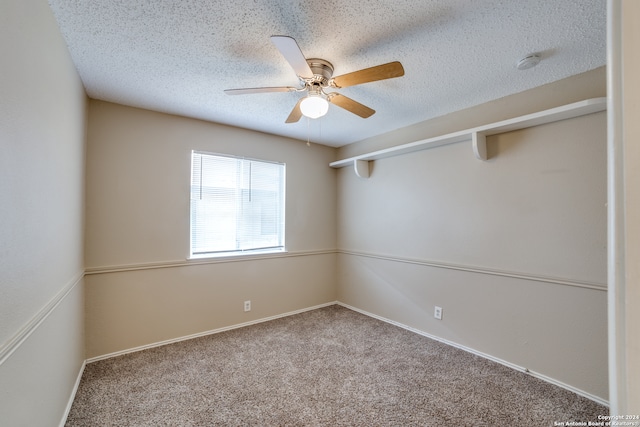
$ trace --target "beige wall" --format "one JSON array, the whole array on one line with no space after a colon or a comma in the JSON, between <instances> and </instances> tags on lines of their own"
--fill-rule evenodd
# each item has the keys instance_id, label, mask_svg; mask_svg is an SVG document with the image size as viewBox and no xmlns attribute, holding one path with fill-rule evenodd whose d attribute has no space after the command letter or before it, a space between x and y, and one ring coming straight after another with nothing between
<instances>
[{"instance_id":1,"label":"beige wall","mask_svg":"<svg viewBox=\"0 0 640 427\"><path fill-rule=\"evenodd\" d=\"M2 66L0 86L0 421L2 425L48 426L60 424L84 359L83 302L83 225L84 141L86 96L46 0L8 0L0 2L0 59Z\"/></svg>"},{"instance_id":2,"label":"beige wall","mask_svg":"<svg viewBox=\"0 0 640 427\"><path fill-rule=\"evenodd\" d=\"M470 141L372 162L370 179L357 178L350 167L338 170L338 206L339 286L338 299L352 306L401 323L516 366L600 400L607 401L606 186L606 116L603 112L487 138L489 160L485 163L474 158ZM558 105L572 101L606 95L603 69L538 90L552 92ZM503 107L542 98L531 91L474 109L490 121L510 117ZM439 123L457 123L457 131L477 125L474 114L465 111L434 120ZM407 128L370 141L375 149L407 142ZM432 315L436 305L444 308L443 320L437 322ZM368 140L344 152L367 152ZM584 79L597 83L581 98Z\"/></svg>"},{"instance_id":3,"label":"beige wall","mask_svg":"<svg viewBox=\"0 0 640 427\"><path fill-rule=\"evenodd\" d=\"M335 263L336 235L335 172L328 167L336 152L332 148L314 145L308 147L302 142L240 129L92 100L90 104L87 158L87 218L86 239L87 335L88 357L94 357L306 308L333 301L336 297ZM286 233L286 255L244 261L199 263L186 261L189 251L189 216L190 154L193 149L282 162L286 163L287 182ZM252 312L245 313L242 306L245 300L252 300Z\"/></svg>"}]
</instances>

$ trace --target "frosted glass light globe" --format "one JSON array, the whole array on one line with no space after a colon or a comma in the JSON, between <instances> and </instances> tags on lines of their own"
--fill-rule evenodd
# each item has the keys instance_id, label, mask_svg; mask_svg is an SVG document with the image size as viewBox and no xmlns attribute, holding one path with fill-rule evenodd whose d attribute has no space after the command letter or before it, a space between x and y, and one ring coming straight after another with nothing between
<instances>
[{"instance_id":1,"label":"frosted glass light globe","mask_svg":"<svg viewBox=\"0 0 640 427\"><path fill-rule=\"evenodd\" d=\"M303 115L310 118L314 119L323 116L327 113L328 109L328 104L327 100L320 96L316 95L309 95L301 101L300 105L300 109Z\"/></svg>"}]
</instances>

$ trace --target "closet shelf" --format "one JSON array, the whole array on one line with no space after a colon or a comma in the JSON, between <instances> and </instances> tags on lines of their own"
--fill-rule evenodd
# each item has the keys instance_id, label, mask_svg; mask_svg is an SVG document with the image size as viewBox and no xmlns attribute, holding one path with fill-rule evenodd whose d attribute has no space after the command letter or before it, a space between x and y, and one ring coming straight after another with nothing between
<instances>
[{"instance_id":1,"label":"closet shelf","mask_svg":"<svg viewBox=\"0 0 640 427\"><path fill-rule=\"evenodd\" d=\"M590 99L526 115L474 128L409 143L380 150L336 161L330 163L331 168L340 168L353 165L355 171L358 176L366 179L369 175L368 161L376 160L450 144L471 140L474 154L479 160L487 160L486 147L486 137L497 134L568 119L606 110L607 103L605 97Z\"/></svg>"}]
</instances>

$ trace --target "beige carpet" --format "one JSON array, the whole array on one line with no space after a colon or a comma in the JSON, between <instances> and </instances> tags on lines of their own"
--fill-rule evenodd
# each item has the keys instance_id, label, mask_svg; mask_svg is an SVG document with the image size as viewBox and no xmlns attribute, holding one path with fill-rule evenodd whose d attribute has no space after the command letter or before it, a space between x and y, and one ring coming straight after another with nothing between
<instances>
[{"instance_id":1,"label":"beige carpet","mask_svg":"<svg viewBox=\"0 0 640 427\"><path fill-rule=\"evenodd\" d=\"M609 413L606 407L525 374L339 306L332 306L244 328L147 350L93 363L87 365L66 425L71 426L551 426L556 422L597 420L598 415Z\"/></svg>"}]
</instances>

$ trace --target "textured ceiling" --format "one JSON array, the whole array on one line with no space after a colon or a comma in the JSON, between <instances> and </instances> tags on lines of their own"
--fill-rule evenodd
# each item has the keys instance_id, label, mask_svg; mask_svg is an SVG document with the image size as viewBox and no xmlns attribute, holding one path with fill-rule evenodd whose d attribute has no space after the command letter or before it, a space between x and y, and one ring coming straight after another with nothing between
<instances>
[{"instance_id":1,"label":"textured ceiling","mask_svg":"<svg viewBox=\"0 0 640 427\"><path fill-rule=\"evenodd\" d=\"M88 94L92 98L262 131L333 146L340 146L597 68L606 64L606 0L373 0L369 1L333 0L324 1L294 0L48 0ZM284 123L302 93L267 93L233 96L225 95L224 89L269 86L298 86L297 76L270 40L270 35L287 35L295 38L306 58L322 58L334 64L334 76L397 60L403 64L406 76L340 89L340 93L377 110L369 119L361 118L333 105L325 117L314 120L304 118L295 124ZM515 68L516 61L534 52L543 58L538 66L521 72Z\"/></svg>"}]
</instances>

